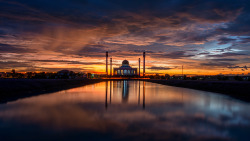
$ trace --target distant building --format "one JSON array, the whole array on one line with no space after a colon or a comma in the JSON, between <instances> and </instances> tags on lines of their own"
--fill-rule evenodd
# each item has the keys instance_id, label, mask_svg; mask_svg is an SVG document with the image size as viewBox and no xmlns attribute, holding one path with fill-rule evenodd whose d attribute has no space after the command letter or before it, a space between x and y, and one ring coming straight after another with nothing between
<instances>
[{"instance_id":1,"label":"distant building","mask_svg":"<svg viewBox=\"0 0 250 141\"><path fill-rule=\"evenodd\" d=\"M122 66L118 68L114 68L114 75L117 76L137 76L137 68L133 68L130 66L129 65L129 61L125 60L122 62Z\"/></svg>"},{"instance_id":2,"label":"distant building","mask_svg":"<svg viewBox=\"0 0 250 141\"><path fill-rule=\"evenodd\" d=\"M66 79L70 79L75 78L76 75L75 74L73 71L65 70L60 70L62 71L58 71L57 74L58 78Z\"/></svg>"},{"instance_id":3,"label":"distant building","mask_svg":"<svg viewBox=\"0 0 250 141\"><path fill-rule=\"evenodd\" d=\"M68 70L60 70L62 71L58 71L58 75L69 75L70 71Z\"/></svg>"}]
</instances>

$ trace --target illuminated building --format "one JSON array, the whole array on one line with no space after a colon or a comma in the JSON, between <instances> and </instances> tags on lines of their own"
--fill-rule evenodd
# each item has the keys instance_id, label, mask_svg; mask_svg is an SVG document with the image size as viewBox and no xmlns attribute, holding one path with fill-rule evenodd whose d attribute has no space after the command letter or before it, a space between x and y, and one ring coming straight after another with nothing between
<instances>
[{"instance_id":1,"label":"illuminated building","mask_svg":"<svg viewBox=\"0 0 250 141\"><path fill-rule=\"evenodd\" d=\"M117 76L137 76L137 68L131 68L133 67L129 66L129 62L126 60L125 59L122 63L122 66L118 68L114 68L114 75Z\"/></svg>"}]
</instances>

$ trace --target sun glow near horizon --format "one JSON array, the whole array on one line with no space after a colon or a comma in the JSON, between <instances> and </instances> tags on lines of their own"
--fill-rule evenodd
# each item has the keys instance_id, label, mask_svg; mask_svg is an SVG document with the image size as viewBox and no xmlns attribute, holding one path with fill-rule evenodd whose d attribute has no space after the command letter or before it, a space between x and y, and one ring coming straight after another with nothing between
<instances>
[{"instance_id":1,"label":"sun glow near horizon","mask_svg":"<svg viewBox=\"0 0 250 141\"><path fill-rule=\"evenodd\" d=\"M114 61L113 66L118 68L121 64L122 60L126 59L130 61L132 66L138 68L138 57L142 58L142 52L146 50L146 72L149 74L156 73L181 74L181 66L183 65L185 74L213 75L218 74L249 74L250 59L249 22L245 19L248 15L247 6L244 2L236 2L227 3L215 2L209 7L199 8L202 6L212 4L208 1L190 3L174 2L169 4L160 2L154 2L156 6L150 7L146 1L143 5L135 2L131 2L132 7L123 3L104 2L108 5L102 5L95 1L89 1L80 6L78 2L72 1L63 1L59 4L51 3L47 0L43 1L25 1L21 0L17 2L7 1L0 1L1 16L0 29L0 72L10 71L14 69L20 72L35 71L55 72L64 69L71 70L77 72L92 72L105 73L105 52L109 51ZM185 12L181 11L173 7L178 7L183 8ZM220 5L226 5L222 8Z\"/></svg>"}]
</instances>

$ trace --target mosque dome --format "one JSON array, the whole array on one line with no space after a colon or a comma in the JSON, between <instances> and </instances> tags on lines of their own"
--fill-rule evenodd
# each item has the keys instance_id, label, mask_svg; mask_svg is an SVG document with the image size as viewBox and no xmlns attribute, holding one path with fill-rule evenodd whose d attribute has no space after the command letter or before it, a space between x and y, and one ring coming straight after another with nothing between
<instances>
[{"instance_id":1,"label":"mosque dome","mask_svg":"<svg viewBox=\"0 0 250 141\"><path fill-rule=\"evenodd\" d=\"M122 63L122 65L129 65L129 62L126 60L125 59Z\"/></svg>"}]
</instances>

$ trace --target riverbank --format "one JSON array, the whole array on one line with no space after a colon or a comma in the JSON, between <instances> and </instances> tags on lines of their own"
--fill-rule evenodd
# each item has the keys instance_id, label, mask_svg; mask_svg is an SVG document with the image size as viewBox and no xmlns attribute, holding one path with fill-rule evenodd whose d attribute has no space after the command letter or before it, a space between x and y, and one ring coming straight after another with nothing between
<instances>
[{"instance_id":1,"label":"riverbank","mask_svg":"<svg viewBox=\"0 0 250 141\"><path fill-rule=\"evenodd\" d=\"M96 79L0 79L0 103L4 103L10 101L17 100L17 99L36 95L63 90L86 85L100 82L106 80Z\"/></svg>"},{"instance_id":2,"label":"riverbank","mask_svg":"<svg viewBox=\"0 0 250 141\"><path fill-rule=\"evenodd\" d=\"M250 82L246 81L208 81L190 80L146 80L146 81L160 84L173 86L180 87L189 88L199 90L214 92L228 95L235 98L243 101L250 102Z\"/></svg>"}]
</instances>

